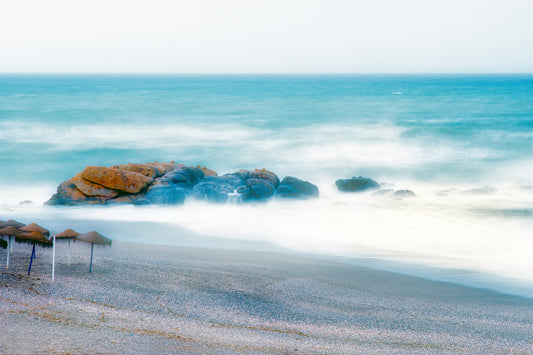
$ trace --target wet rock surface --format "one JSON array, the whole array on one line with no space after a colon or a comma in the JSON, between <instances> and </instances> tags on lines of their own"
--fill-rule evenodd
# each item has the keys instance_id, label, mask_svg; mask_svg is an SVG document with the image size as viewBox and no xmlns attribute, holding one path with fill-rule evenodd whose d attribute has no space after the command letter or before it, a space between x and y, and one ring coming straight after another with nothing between
<instances>
[{"instance_id":1,"label":"wet rock surface","mask_svg":"<svg viewBox=\"0 0 533 355\"><path fill-rule=\"evenodd\" d=\"M274 197L293 198L309 198L318 197L318 187L309 182L292 177L287 177L281 181L275 173L266 169L242 170L220 176L214 171L206 167L194 166L187 166L183 164L154 162L142 164L122 164L109 167L89 166L72 178L60 184L56 193L46 203L50 205L111 204L164 204L168 205L183 204L188 199L204 200L217 203L264 201Z\"/></svg>"},{"instance_id":2,"label":"wet rock surface","mask_svg":"<svg viewBox=\"0 0 533 355\"><path fill-rule=\"evenodd\" d=\"M353 177L350 179L340 179L335 182L336 185L339 190L345 192L359 192L371 190L376 190L380 188L380 184L370 178L360 176L358 177Z\"/></svg>"}]
</instances>

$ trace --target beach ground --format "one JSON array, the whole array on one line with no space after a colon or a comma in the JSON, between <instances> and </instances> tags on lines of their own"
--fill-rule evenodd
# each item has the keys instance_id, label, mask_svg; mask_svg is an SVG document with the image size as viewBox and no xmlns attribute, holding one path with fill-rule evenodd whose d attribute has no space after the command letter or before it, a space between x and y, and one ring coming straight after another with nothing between
<instances>
[{"instance_id":1,"label":"beach ground","mask_svg":"<svg viewBox=\"0 0 533 355\"><path fill-rule=\"evenodd\" d=\"M150 353L321 353L533 353L533 300L486 291L286 253L137 244L114 241L112 248L94 248L93 272L89 274L90 245L73 243L71 266L67 266L67 243L58 243L55 282L51 282L51 249L38 248L31 275L27 276L31 245L16 244L9 271L4 268L6 251L0 248L0 330L0 353L116 353L127 354Z\"/></svg>"}]
</instances>

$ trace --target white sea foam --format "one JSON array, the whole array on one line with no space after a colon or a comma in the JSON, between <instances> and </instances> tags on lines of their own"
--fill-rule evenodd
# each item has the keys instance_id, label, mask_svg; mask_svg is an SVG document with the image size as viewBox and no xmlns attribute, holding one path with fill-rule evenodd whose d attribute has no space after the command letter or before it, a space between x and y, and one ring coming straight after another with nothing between
<instances>
[{"instance_id":1,"label":"white sea foam","mask_svg":"<svg viewBox=\"0 0 533 355\"><path fill-rule=\"evenodd\" d=\"M386 195L380 196L371 193L355 194L340 193L331 185L321 186L321 196L318 200L295 201L277 200L253 205L215 204L188 200L184 206L168 207L155 206L145 207L126 206L108 207L42 207L38 205L15 204L1 211L2 218L18 218L29 223L28 216L46 226L46 219L62 220L65 224L63 228L71 227L70 221L87 220L146 222L180 226L205 235L224 238L268 243L296 251L332 256L372 258L416 265L448 270L466 270L520 280L527 287L533 287L533 220L531 208L533 204L533 192L516 187L500 186L493 193L465 194L472 186L457 186L449 188L427 184L413 186L408 183L391 186L396 189L411 186L418 197L401 199ZM133 228L117 230L113 238L127 240L139 240L144 238ZM169 236L149 235L150 243L169 243ZM453 274L447 281L454 281Z\"/></svg>"}]
</instances>

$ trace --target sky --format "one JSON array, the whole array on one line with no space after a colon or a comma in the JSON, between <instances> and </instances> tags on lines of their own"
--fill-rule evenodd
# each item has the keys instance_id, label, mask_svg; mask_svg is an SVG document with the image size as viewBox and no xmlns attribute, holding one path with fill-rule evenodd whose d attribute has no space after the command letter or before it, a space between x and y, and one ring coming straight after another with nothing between
<instances>
[{"instance_id":1,"label":"sky","mask_svg":"<svg viewBox=\"0 0 533 355\"><path fill-rule=\"evenodd\" d=\"M533 0L236 0L0 0L0 72L5 73L253 73L497 73L533 72Z\"/></svg>"}]
</instances>

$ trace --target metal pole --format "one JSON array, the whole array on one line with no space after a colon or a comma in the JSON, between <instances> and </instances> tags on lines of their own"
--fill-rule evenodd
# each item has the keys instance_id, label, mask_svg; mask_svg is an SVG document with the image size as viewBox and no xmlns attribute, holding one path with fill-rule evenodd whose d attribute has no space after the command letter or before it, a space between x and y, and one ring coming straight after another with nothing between
<instances>
[{"instance_id":1,"label":"metal pole","mask_svg":"<svg viewBox=\"0 0 533 355\"><path fill-rule=\"evenodd\" d=\"M67 258L68 266L70 266L71 260L71 238L69 238L68 241L68 251Z\"/></svg>"},{"instance_id":2,"label":"metal pole","mask_svg":"<svg viewBox=\"0 0 533 355\"><path fill-rule=\"evenodd\" d=\"M13 255L13 244L11 243L12 239L12 236L9 236L9 251L10 255Z\"/></svg>"},{"instance_id":3,"label":"metal pole","mask_svg":"<svg viewBox=\"0 0 533 355\"><path fill-rule=\"evenodd\" d=\"M55 257L56 241L55 234L53 237L53 253L52 257L53 261L52 274L52 282L54 282L55 276Z\"/></svg>"},{"instance_id":4,"label":"metal pole","mask_svg":"<svg viewBox=\"0 0 533 355\"><path fill-rule=\"evenodd\" d=\"M91 255L90 264L90 268L89 272L92 272L92 267L93 253L94 245L92 242L91 247Z\"/></svg>"},{"instance_id":5,"label":"metal pole","mask_svg":"<svg viewBox=\"0 0 533 355\"><path fill-rule=\"evenodd\" d=\"M33 243L33 247L32 254L30 260L29 268L28 272L28 276L29 276L31 271L32 261L34 256L35 250L35 243Z\"/></svg>"},{"instance_id":6,"label":"metal pole","mask_svg":"<svg viewBox=\"0 0 533 355\"><path fill-rule=\"evenodd\" d=\"M8 236L8 247L6 251L7 251L7 259L6 270L8 270L9 269L10 255L11 240L11 236Z\"/></svg>"}]
</instances>

